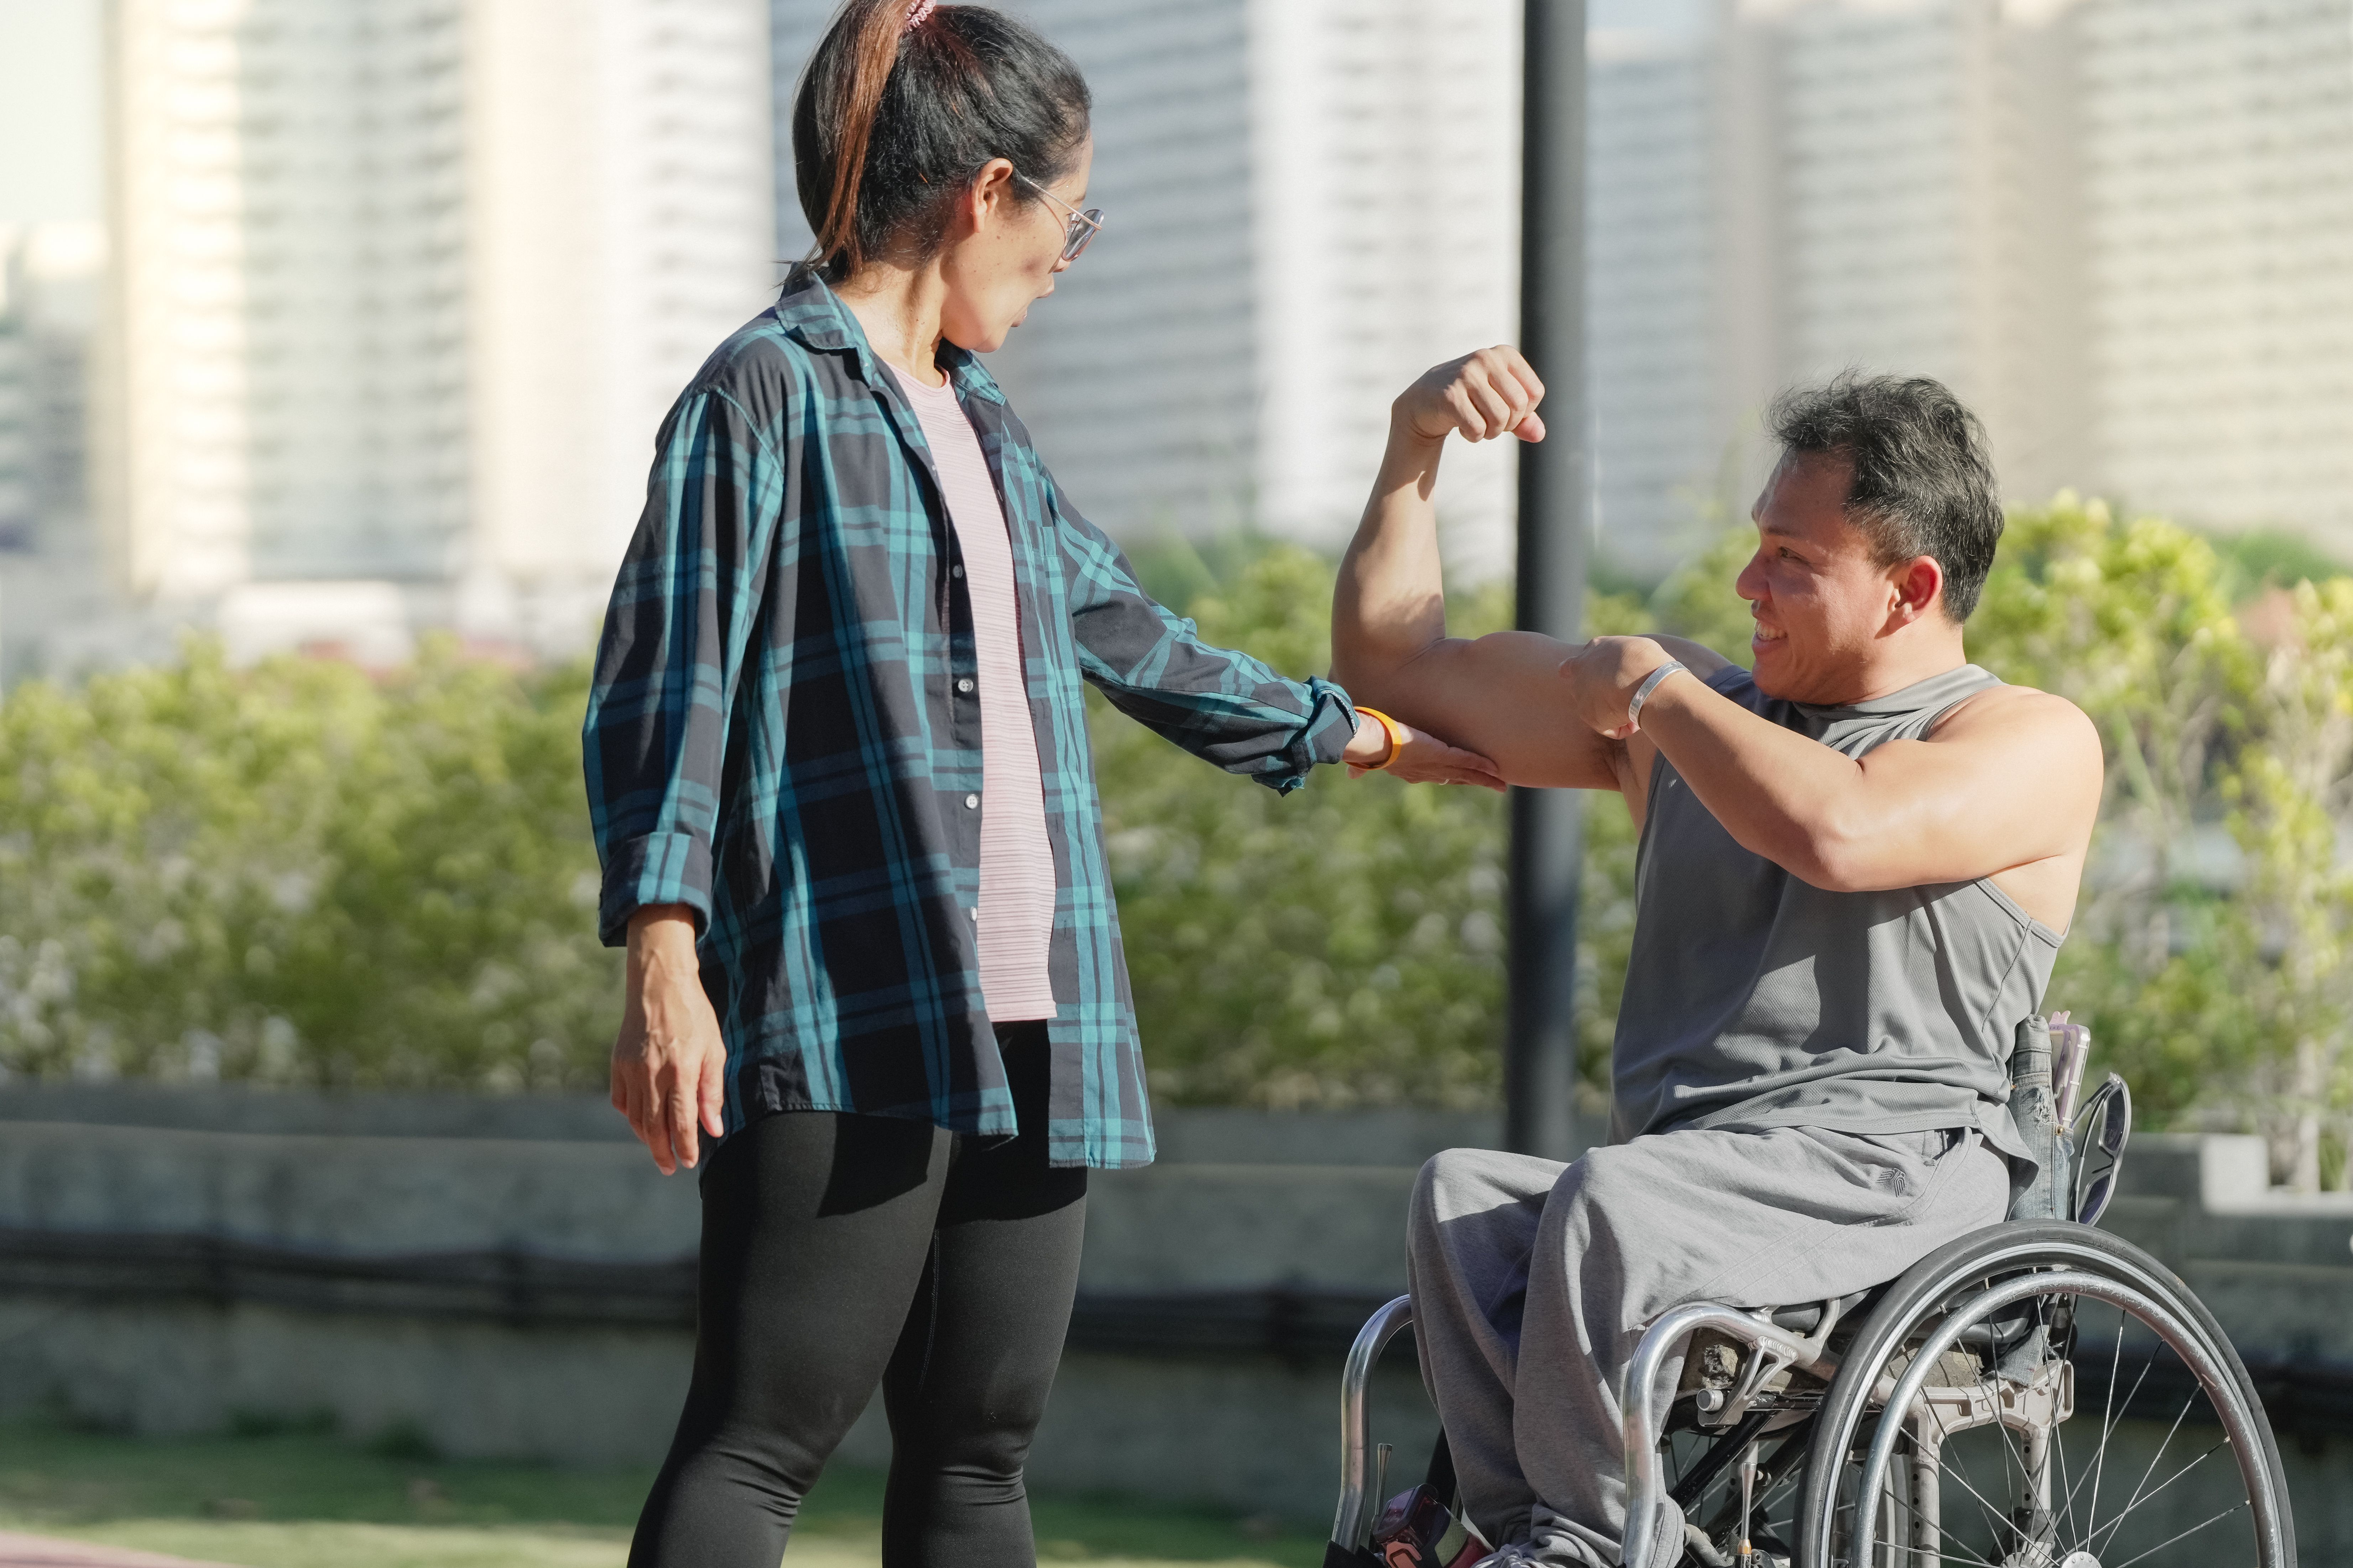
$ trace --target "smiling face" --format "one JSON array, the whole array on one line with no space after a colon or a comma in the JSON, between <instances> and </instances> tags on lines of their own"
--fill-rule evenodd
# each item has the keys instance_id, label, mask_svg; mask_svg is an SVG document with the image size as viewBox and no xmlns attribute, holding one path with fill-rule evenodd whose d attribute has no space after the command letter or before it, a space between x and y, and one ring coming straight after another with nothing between
<instances>
[{"instance_id":1,"label":"smiling face","mask_svg":"<svg viewBox=\"0 0 2353 1568\"><path fill-rule=\"evenodd\" d=\"M1025 319L1033 301L1053 292L1056 277L1071 264L1060 257L1067 231L1066 211L1019 183L1008 163L1000 158L985 166L955 216L951 241L941 255L941 271L948 291L942 309L941 330L947 341L973 353L993 353ZM1092 166L1092 140L1082 145L1065 175L1045 188L1071 209L1082 208Z\"/></svg>"},{"instance_id":2,"label":"smiling face","mask_svg":"<svg viewBox=\"0 0 2353 1568\"><path fill-rule=\"evenodd\" d=\"M1877 561L1872 539L1844 513L1852 471L1848 458L1831 454L1785 454L1751 511L1759 533L1757 551L1737 578L1735 590L1749 603L1755 626L1751 647L1757 686L1769 697L1833 706L1873 695L1873 668L1891 638L1914 626L1949 631L1938 600L1943 571L1930 556L1883 565Z\"/></svg>"}]
</instances>

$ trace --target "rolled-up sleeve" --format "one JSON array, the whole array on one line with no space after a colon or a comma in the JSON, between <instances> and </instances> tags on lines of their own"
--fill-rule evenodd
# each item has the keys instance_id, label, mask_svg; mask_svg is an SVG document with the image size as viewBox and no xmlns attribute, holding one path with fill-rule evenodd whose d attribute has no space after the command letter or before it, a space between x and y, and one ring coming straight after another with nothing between
<instances>
[{"instance_id":1,"label":"rolled-up sleeve","mask_svg":"<svg viewBox=\"0 0 2353 1568\"><path fill-rule=\"evenodd\" d=\"M722 817L720 784L730 710L763 597L760 587L780 514L784 470L761 430L732 397L708 387L689 389L664 423L641 516L617 576L598 646L593 688L583 730L584 769L594 834L603 867L598 932L607 945L622 944L631 915L647 905L682 905L693 910L699 934L709 928L714 842Z\"/></svg>"},{"instance_id":2,"label":"rolled-up sleeve","mask_svg":"<svg viewBox=\"0 0 2353 1568\"><path fill-rule=\"evenodd\" d=\"M1301 786L1314 764L1337 763L1355 730L1356 717L1347 692L1325 679L1288 679L1249 654L1203 643L1192 620L1176 616L1143 592L1119 547L1052 490L1050 503L1068 581L1072 628L1084 676L1119 710L1193 753L1228 771L1252 777L1283 794Z\"/></svg>"}]
</instances>

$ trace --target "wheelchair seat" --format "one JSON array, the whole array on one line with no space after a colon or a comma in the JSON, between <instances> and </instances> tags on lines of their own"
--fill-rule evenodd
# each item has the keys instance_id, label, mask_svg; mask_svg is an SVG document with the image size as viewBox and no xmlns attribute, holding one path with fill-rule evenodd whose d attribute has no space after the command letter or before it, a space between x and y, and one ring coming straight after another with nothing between
<instances>
[{"instance_id":1,"label":"wheelchair seat","mask_svg":"<svg viewBox=\"0 0 2353 1568\"><path fill-rule=\"evenodd\" d=\"M1811 1335L1819 1327L1826 1312L1835 1311L1842 1321L1853 1321L1866 1314L1894 1282L1890 1281L1876 1287L1856 1291L1830 1302L1819 1301L1767 1309L1766 1317L1775 1327L1800 1336Z\"/></svg>"}]
</instances>

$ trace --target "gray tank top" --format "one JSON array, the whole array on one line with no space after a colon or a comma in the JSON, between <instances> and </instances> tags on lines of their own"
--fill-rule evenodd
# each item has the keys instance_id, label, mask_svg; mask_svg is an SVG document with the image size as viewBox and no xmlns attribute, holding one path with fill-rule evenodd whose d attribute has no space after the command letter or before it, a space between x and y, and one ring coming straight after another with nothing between
<instances>
[{"instance_id":1,"label":"gray tank top","mask_svg":"<svg viewBox=\"0 0 2353 1568\"><path fill-rule=\"evenodd\" d=\"M1977 1127L2005 1152L2026 1153L2009 1118L2006 1060L2018 1022L2039 1009L2061 940L1986 879L1875 892L1824 892L1737 844L1661 755L1654 767L1637 864L1637 921L1613 1047L1613 1142L1686 1124L1744 1130L1795 1126L1879 1134ZM2000 683L1981 668L1964 666L1872 701L1823 709L1765 697L1746 670L1731 667L1705 679L1709 687L1769 721L1856 757L1888 741L1920 737L1963 699Z\"/></svg>"}]
</instances>

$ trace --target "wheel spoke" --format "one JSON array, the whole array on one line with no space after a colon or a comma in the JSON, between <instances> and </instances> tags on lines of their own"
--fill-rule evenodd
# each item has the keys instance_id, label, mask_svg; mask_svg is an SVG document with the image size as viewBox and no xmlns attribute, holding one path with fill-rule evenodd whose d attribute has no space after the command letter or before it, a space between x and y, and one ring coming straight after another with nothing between
<instances>
[{"instance_id":1,"label":"wheel spoke","mask_svg":"<svg viewBox=\"0 0 2353 1568\"><path fill-rule=\"evenodd\" d=\"M2135 1510L2145 1505L2176 1481L2228 1445L2231 1440L2226 1436L2212 1447L2187 1463L2145 1496L2137 1495L2105 1528L2095 1526L2093 1538L2084 1543L2096 1552L2114 1538L2116 1532Z\"/></svg>"},{"instance_id":2,"label":"wheel spoke","mask_svg":"<svg viewBox=\"0 0 2353 1568\"><path fill-rule=\"evenodd\" d=\"M2114 1568L2127 1568L2159 1551L2224 1519L2248 1506L2245 1500L2242 1501L2184 1531L2118 1564Z\"/></svg>"},{"instance_id":3,"label":"wheel spoke","mask_svg":"<svg viewBox=\"0 0 2353 1568\"><path fill-rule=\"evenodd\" d=\"M2177 1435L2183 1421L2203 1389L2201 1384L2190 1396L2178 1414L2156 1453L2152 1457L2142 1476L2137 1483L2127 1502L2108 1529L2112 1531L2115 1524L2120 1524L2144 1500L2144 1490L2150 1476L2154 1474L2168 1447L2172 1437ZM2094 1539L2097 1541L2102 1531L2094 1514ZM2176 1477L2168 1479L2168 1485L2182 1472L2177 1472ZM2192 1461L2193 1466L2200 1461Z\"/></svg>"},{"instance_id":4,"label":"wheel spoke","mask_svg":"<svg viewBox=\"0 0 2353 1568\"><path fill-rule=\"evenodd\" d=\"M2092 1494L2086 1505L2086 1514L2096 1525L2098 1499L2106 1450L2116 1425L2115 1389L2120 1374L2121 1349L2126 1315L2119 1310L2116 1336L2112 1355L2111 1373L2107 1385L2101 1436L2091 1474ZM2127 1408L2137 1393L2153 1362L2144 1363L2126 1403ZM2069 1501L2072 1509L2073 1496L2071 1491Z\"/></svg>"}]
</instances>

